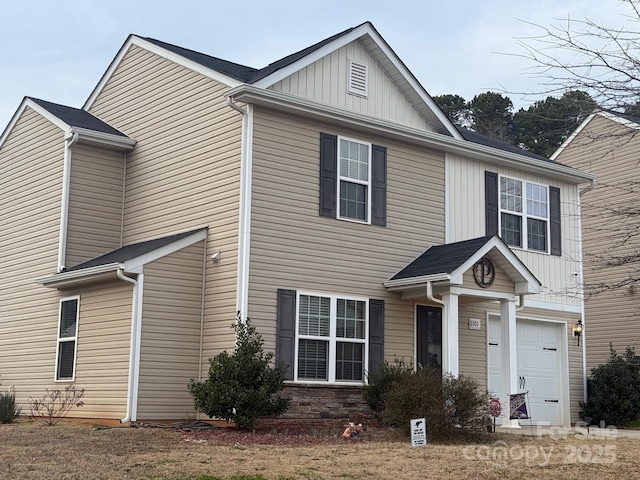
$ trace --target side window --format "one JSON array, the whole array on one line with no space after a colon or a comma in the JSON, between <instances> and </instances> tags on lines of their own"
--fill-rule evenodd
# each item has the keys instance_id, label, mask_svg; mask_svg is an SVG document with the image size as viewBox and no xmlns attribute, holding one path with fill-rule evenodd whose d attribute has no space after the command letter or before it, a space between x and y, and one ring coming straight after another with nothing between
<instances>
[{"instance_id":1,"label":"side window","mask_svg":"<svg viewBox=\"0 0 640 480\"><path fill-rule=\"evenodd\" d=\"M58 327L56 363L56 380L74 380L75 376L75 364L77 340L79 305L79 296L74 298L62 299L60 303L60 307Z\"/></svg>"}]
</instances>

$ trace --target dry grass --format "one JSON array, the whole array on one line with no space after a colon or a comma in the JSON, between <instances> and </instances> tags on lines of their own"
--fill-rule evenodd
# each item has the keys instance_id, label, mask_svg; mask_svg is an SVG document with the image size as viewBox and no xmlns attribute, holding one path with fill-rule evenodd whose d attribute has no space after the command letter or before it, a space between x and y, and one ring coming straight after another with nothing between
<instances>
[{"instance_id":1,"label":"dry grass","mask_svg":"<svg viewBox=\"0 0 640 480\"><path fill-rule=\"evenodd\" d=\"M138 428L119 428L96 430L89 426L64 422L52 428L22 418L16 425L0 425L0 478L103 479L144 478L190 479L208 476L225 478L233 475L257 474L269 479L327 479L331 478L364 479L462 478L467 479L542 479L583 480L640 479L637 454L640 440L621 438L615 440L570 438L565 440L542 439L517 436L489 436L485 443L466 445L429 445L424 448L412 448L407 440L385 436L374 428L361 440L343 440L328 433L316 441L308 435L280 441L285 434L281 432L274 436L276 441L259 442L245 434L234 435L226 433L195 434L166 429ZM219 444L225 434L226 444Z\"/></svg>"}]
</instances>

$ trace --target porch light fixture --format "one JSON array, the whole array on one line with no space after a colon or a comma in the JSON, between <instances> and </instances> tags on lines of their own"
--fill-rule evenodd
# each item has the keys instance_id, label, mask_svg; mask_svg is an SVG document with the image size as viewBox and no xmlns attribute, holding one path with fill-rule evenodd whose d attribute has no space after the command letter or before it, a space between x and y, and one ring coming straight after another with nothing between
<instances>
[{"instance_id":1,"label":"porch light fixture","mask_svg":"<svg viewBox=\"0 0 640 480\"><path fill-rule=\"evenodd\" d=\"M583 330L583 326L582 321L580 318L575 325L574 323L573 329L573 333L576 338L577 336L577 344L579 347L580 343L580 338L582 334Z\"/></svg>"}]
</instances>

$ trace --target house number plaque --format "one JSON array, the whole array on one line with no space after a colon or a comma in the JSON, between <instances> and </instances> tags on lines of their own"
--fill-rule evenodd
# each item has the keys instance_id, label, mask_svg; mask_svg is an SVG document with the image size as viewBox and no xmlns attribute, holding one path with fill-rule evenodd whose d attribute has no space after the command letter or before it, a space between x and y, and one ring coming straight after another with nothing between
<instances>
[{"instance_id":1,"label":"house number plaque","mask_svg":"<svg viewBox=\"0 0 640 480\"><path fill-rule=\"evenodd\" d=\"M483 258L476 263L473 267L473 274L475 282L482 288L487 288L492 285L495 278L495 270L493 265L491 261L487 258Z\"/></svg>"}]
</instances>

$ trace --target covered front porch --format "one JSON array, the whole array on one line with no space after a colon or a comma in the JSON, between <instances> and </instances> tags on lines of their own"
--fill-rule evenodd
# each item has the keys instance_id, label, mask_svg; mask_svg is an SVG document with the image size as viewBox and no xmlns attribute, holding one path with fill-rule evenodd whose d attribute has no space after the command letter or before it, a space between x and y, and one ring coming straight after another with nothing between
<instances>
[{"instance_id":1,"label":"covered front porch","mask_svg":"<svg viewBox=\"0 0 640 480\"><path fill-rule=\"evenodd\" d=\"M518 374L518 360L516 319L517 312L525 306L525 296L538 293L541 285L538 280L498 236L489 236L451 244L433 246L384 283L387 290L399 293L401 299L415 302L415 361L420 364L430 364L454 375L469 374L461 365L461 351L460 326L465 324L461 319L461 310L468 321L469 333L463 332L466 336L473 335L476 340L473 346L466 349L484 349L482 359L489 355L488 337L489 311L493 318L499 317L500 342L497 346L499 353L499 366L494 371L500 378L489 379L490 369L488 360L476 369L476 375L484 373L488 389L499 396L505 412L509 407L509 395L524 390ZM439 335L433 329L433 325L441 325L441 344L439 348L430 344L429 338ZM507 428L519 428L518 420L509 420L508 411L501 424ZM477 306L476 310L484 313L474 318L467 314Z\"/></svg>"}]
</instances>

